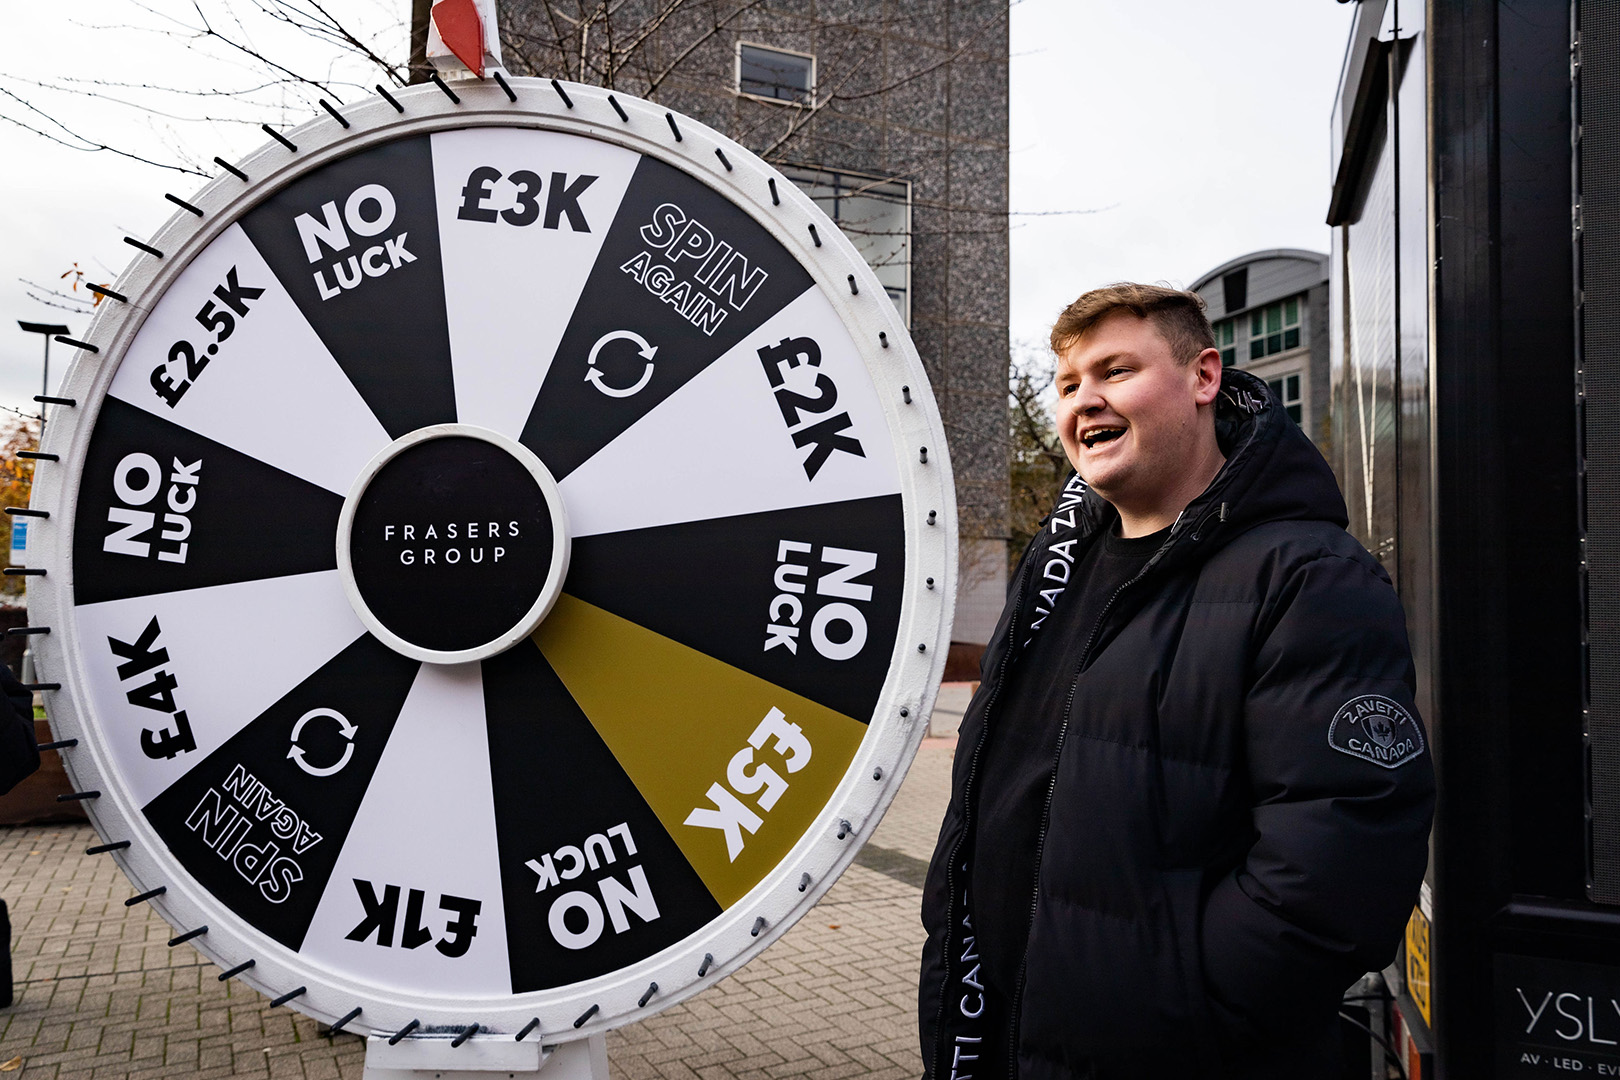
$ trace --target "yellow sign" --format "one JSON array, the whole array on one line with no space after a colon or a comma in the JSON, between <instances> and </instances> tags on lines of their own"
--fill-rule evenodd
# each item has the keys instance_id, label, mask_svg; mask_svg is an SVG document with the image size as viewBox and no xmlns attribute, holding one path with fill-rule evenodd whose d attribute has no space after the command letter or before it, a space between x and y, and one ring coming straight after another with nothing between
<instances>
[{"instance_id":1,"label":"yellow sign","mask_svg":"<svg viewBox=\"0 0 1620 1080\"><path fill-rule=\"evenodd\" d=\"M1406 956L1405 969L1408 992L1422 1015L1424 1022L1432 1027L1430 999L1431 994L1430 971L1430 922L1419 909L1414 908L1405 931Z\"/></svg>"}]
</instances>

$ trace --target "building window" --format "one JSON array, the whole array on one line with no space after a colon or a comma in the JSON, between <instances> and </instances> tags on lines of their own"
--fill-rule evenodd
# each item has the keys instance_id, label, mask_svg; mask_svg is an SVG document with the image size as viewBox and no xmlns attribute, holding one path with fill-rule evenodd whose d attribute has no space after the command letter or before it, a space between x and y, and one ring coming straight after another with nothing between
<instances>
[{"instance_id":1,"label":"building window","mask_svg":"<svg viewBox=\"0 0 1620 1080\"><path fill-rule=\"evenodd\" d=\"M1240 311L1247 306L1247 290L1248 268L1243 267L1225 274L1223 278L1224 310L1230 312Z\"/></svg>"},{"instance_id":2,"label":"building window","mask_svg":"<svg viewBox=\"0 0 1620 1080\"><path fill-rule=\"evenodd\" d=\"M814 93L814 56L754 45L739 43L737 63L737 88L740 93L771 100L804 105L812 104Z\"/></svg>"},{"instance_id":3,"label":"building window","mask_svg":"<svg viewBox=\"0 0 1620 1080\"><path fill-rule=\"evenodd\" d=\"M1295 372L1267 382L1268 388L1283 406L1289 417L1297 423L1302 423L1301 376Z\"/></svg>"},{"instance_id":4,"label":"building window","mask_svg":"<svg viewBox=\"0 0 1620 1080\"><path fill-rule=\"evenodd\" d=\"M1217 347L1219 349L1223 366L1232 366L1235 362L1236 351L1234 344L1234 320L1227 319L1216 323L1213 328Z\"/></svg>"},{"instance_id":5,"label":"building window","mask_svg":"<svg viewBox=\"0 0 1620 1080\"><path fill-rule=\"evenodd\" d=\"M826 168L784 165L781 172L812 199L836 223L873 270L906 324L910 326L910 182L903 179L865 176Z\"/></svg>"},{"instance_id":6,"label":"building window","mask_svg":"<svg viewBox=\"0 0 1620 1080\"><path fill-rule=\"evenodd\" d=\"M1249 316L1249 360L1259 359L1300 346L1300 298L1296 296L1252 311Z\"/></svg>"}]
</instances>

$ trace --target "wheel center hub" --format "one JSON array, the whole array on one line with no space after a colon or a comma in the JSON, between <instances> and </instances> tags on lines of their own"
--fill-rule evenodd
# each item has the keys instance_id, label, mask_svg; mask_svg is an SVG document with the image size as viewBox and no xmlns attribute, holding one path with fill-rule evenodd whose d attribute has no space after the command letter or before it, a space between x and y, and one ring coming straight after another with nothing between
<instances>
[{"instance_id":1,"label":"wheel center hub","mask_svg":"<svg viewBox=\"0 0 1620 1080\"><path fill-rule=\"evenodd\" d=\"M529 634L543 619L560 593L571 544L555 479L531 451L495 432L465 425L437 425L408 433L376 456L362 472L343 506L337 537L338 562L350 603L371 632L397 652L429 662L460 663L495 655Z\"/></svg>"}]
</instances>

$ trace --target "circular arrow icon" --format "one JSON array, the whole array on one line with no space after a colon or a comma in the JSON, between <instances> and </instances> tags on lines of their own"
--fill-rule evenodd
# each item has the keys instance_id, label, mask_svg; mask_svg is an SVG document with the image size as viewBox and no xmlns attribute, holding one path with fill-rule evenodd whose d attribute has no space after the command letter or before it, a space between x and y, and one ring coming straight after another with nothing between
<instances>
[{"instance_id":1,"label":"circular arrow icon","mask_svg":"<svg viewBox=\"0 0 1620 1080\"><path fill-rule=\"evenodd\" d=\"M654 372L654 357L658 349L636 332L628 330L616 330L603 335L593 346L589 354L585 381L592 383L603 394L617 398L627 398L640 392L648 383ZM623 388L607 385L600 369L596 367L599 354L606 345L617 340L626 340L638 345L638 353L646 362L644 370L639 378L633 385Z\"/></svg>"},{"instance_id":2,"label":"circular arrow icon","mask_svg":"<svg viewBox=\"0 0 1620 1080\"><path fill-rule=\"evenodd\" d=\"M291 738L292 745L287 755L304 771L310 775L322 777L331 776L343 769L351 759L354 747L352 742L359 728L350 722L341 714L332 709L318 708L309 711L299 718L292 729ZM343 753L336 763L323 767L312 766L305 760L303 748L298 744L302 731L309 721L318 718L329 718L335 720L345 741Z\"/></svg>"}]
</instances>

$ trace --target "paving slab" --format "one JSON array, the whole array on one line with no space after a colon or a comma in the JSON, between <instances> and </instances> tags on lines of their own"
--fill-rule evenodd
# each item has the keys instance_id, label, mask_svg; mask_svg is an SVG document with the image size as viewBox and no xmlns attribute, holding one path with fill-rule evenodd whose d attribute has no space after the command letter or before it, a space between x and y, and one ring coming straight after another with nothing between
<instances>
[{"instance_id":1,"label":"paving slab","mask_svg":"<svg viewBox=\"0 0 1620 1080\"><path fill-rule=\"evenodd\" d=\"M10 908L15 1002L0 1012L0 1066L21 1057L21 1067L0 1074L8 1080L140 1080L147 1077L249 1077L270 1080L360 1080L365 1044L355 1036L325 1037L315 1021L286 1008L271 1009L266 998L237 982L219 983L218 970L188 946L166 947L173 931L145 905L123 906L132 889L107 856L85 856L84 847L98 842L87 824L0 827L0 896ZM918 915L922 879L945 807L956 740L929 736L886 816L855 863L808 914L748 967L695 997L607 1036L610 1073L617 1080L774 1080L796 1077L910 1078L920 1075L915 1014L915 981L922 939Z\"/></svg>"},{"instance_id":2,"label":"paving slab","mask_svg":"<svg viewBox=\"0 0 1620 1080\"><path fill-rule=\"evenodd\" d=\"M976 682L945 682L940 687L928 725L928 734L934 737L955 738L964 714L973 694L980 685Z\"/></svg>"}]
</instances>

